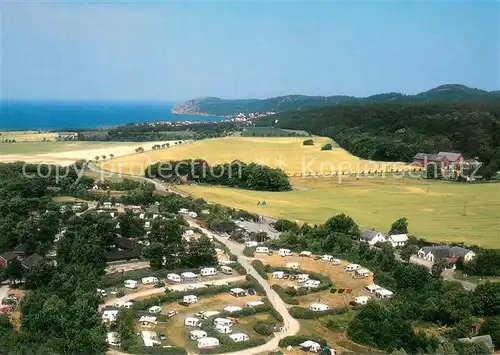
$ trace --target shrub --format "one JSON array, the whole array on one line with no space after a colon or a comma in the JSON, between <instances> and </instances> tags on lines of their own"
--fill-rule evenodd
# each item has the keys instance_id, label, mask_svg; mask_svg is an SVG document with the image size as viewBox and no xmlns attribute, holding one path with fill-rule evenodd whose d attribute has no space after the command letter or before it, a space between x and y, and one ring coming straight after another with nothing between
<instances>
[{"instance_id":1,"label":"shrub","mask_svg":"<svg viewBox=\"0 0 500 355\"><path fill-rule=\"evenodd\" d=\"M299 307L292 307L289 311L292 316L297 319L317 319L324 316L329 315L337 315L347 313L349 310L349 308L336 308L330 309L326 311L318 312L312 311L307 308Z\"/></svg>"},{"instance_id":2,"label":"shrub","mask_svg":"<svg viewBox=\"0 0 500 355\"><path fill-rule=\"evenodd\" d=\"M249 247L245 247L243 251L243 255L247 256L248 257L254 257L255 253L255 252L254 248Z\"/></svg>"},{"instance_id":3,"label":"shrub","mask_svg":"<svg viewBox=\"0 0 500 355\"><path fill-rule=\"evenodd\" d=\"M259 321L254 324L253 328L256 333L265 336L270 336L274 334L274 331L275 323L268 321Z\"/></svg>"},{"instance_id":4,"label":"shrub","mask_svg":"<svg viewBox=\"0 0 500 355\"><path fill-rule=\"evenodd\" d=\"M152 347L138 346L134 346L136 347L129 348L128 352L132 354L145 355L188 355L187 351L183 348L179 347L166 348L160 347Z\"/></svg>"},{"instance_id":5,"label":"shrub","mask_svg":"<svg viewBox=\"0 0 500 355\"><path fill-rule=\"evenodd\" d=\"M328 343L322 338L320 338L313 335L299 335L297 336L289 336L284 338L279 341L279 347L284 348L288 347L289 346L298 346L302 343L308 340L310 340L318 343L322 346L326 345Z\"/></svg>"},{"instance_id":6,"label":"shrub","mask_svg":"<svg viewBox=\"0 0 500 355\"><path fill-rule=\"evenodd\" d=\"M227 265L236 271L241 275L246 275L247 273L246 269L239 263L236 262L234 263Z\"/></svg>"},{"instance_id":7,"label":"shrub","mask_svg":"<svg viewBox=\"0 0 500 355\"><path fill-rule=\"evenodd\" d=\"M311 146L314 145L314 141L312 139L308 139L303 141L303 145L307 146Z\"/></svg>"},{"instance_id":8,"label":"shrub","mask_svg":"<svg viewBox=\"0 0 500 355\"><path fill-rule=\"evenodd\" d=\"M233 342L231 339L227 342L223 342L221 334L217 334L217 336L221 342L221 344L219 347L211 349L200 349L200 354L219 354L229 352L234 352L246 349L253 348L265 344L265 340L261 338L256 338L243 342Z\"/></svg>"},{"instance_id":9,"label":"shrub","mask_svg":"<svg viewBox=\"0 0 500 355\"><path fill-rule=\"evenodd\" d=\"M326 144L323 146L321 148L322 151L327 150L332 150L333 146L332 148L332 144L328 144L330 143Z\"/></svg>"},{"instance_id":10,"label":"shrub","mask_svg":"<svg viewBox=\"0 0 500 355\"><path fill-rule=\"evenodd\" d=\"M265 297L261 299L265 304L269 305L270 309L270 313L277 321L281 323L283 322L283 318L281 314L274 308L267 297Z\"/></svg>"},{"instance_id":11,"label":"shrub","mask_svg":"<svg viewBox=\"0 0 500 355\"><path fill-rule=\"evenodd\" d=\"M257 281L255 277L249 274L246 275L246 279L250 284L251 282L252 286L258 294L263 295L267 294L263 286Z\"/></svg>"},{"instance_id":12,"label":"shrub","mask_svg":"<svg viewBox=\"0 0 500 355\"><path fill-rule=\"evenodd\" d=\"M265 268L261 260L253 260L251 264L253 267L262 278L266 280L269 279L269 278L265 270Z\"/></svg>"},{"instance_id":13,"label":"shrub","mask_svg":"<svg viewBox=\"0 0 500 355\"><path fill-rule=\"evenodd\" d=\"M286 293L284 289L280 286L275 284L275 285L272 286L273 290L277 293L284 302L291 305L297 305L299 304L298 300L297 300Z\"/></svg>"}]
</instances>

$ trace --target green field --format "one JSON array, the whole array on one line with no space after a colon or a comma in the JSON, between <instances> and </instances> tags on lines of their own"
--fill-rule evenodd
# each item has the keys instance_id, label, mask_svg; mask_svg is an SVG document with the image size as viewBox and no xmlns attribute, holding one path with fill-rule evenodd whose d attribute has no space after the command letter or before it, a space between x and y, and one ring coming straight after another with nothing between
<instances>
[{"instance_id":1,"label":"green field","mask_svg":"<svg viewBox=\"0 0 500 355\"><path fill-rule=\"evenodd\" d=\"M500 244L500 184L462 184L406 178L398 179L388 176L384 178L371 179L367 178L344 178L340 184L337 179L303 178L292 178L291 182L298 189L287 192L266 192L207 186L178 186L179 190L210 201L273 217L317 224L322 223L328 218L339 213L345 213L353 217L361 228L375 228L386 233L393 221L403 216L409 219L409 233L434 242L463 242L468 245L475 244L490 248L498 248ZM267 201L267 207L257 206L258 201Z\"/></svg>"}]
</instances>

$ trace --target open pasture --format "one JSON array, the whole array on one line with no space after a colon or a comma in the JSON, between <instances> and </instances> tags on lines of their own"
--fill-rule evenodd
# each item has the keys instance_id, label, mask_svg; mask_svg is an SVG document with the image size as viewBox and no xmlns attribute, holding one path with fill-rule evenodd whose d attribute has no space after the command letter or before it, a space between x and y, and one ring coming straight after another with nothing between
<instances>
[{"instance_id":1,"label":"open pasture","mask_svg":"<svg viewBox=\"0 0 500 355\"><path fill-rule=\"evenodd\" d=\"M287 192L267 192L207 186L177 186L176 188L195 197L202 197L206 200L276 218L284 218L312 224L320 224L336 214L345 213L353 218L361 228L375 228L386 233L394 221L403 216L409 218L409 233L433 242L463 242L467 244L475 244L489 248L497 248L500 244L500 184L491 183L481 184L464 184L409 178L397 178L388 175L384 178L343 178L340 184L337 178L291 178L291 184L298 188ZM266 201L266 207L259 206L258 201Z\"/></svg>"},{"instance_id":2,"label":"open pasture","mask_svg":"<svg viewBox=\"0 0 500 355\"><path fill-rule=\"evenodd\" d=\"M26 141L28 142L5 143L0 143L0 162L7 162L24 161L32 163L49 164L69 165L80 159L94 160L97 155L101 159L104 154L108 160L111 153L115 158L126 155L136 154L134 149L142 147L146 150L151 149L151 145L167 143L165 141L157 142L98 142L76 141Z\"/></svg>"},{"instance_id":3,"label":"open pasture","mask_svg":"<svg viewBox=\"0 0 500 355\"><path fill-rule=\"evenodd\" d=\"M17 142L26 142L47 141L55 141L59 134L59 133L39 131L0 131L0 142L14 140Z\"/></svg>"},{"instance_id":4,"label":"open pasture","mask_svg":"<svg viewBox=\"0 0 500 355\"><path fill-rule=\"evenodd\" d=\"M169 148L121 158L101 164L103 168L111 171L129 174L142 174L147 166L155 162L188 159L204 159L211 165L226 163L238 160L248 163L256 163L281 168L291 176L312 175L348 171L355 172L398 169L412 169L410 165L403 163L391 163L362 160L339 147L330 138L320 137L294 137L272 138L250 137L226 137L228 138L209 139L176 146ZM313 139L315 144L311 146L305 146L301 143L306 139ZM321 151L321 147L328 143L333 145L333 149L329 151Z\"/></svg>"}]
</instances>

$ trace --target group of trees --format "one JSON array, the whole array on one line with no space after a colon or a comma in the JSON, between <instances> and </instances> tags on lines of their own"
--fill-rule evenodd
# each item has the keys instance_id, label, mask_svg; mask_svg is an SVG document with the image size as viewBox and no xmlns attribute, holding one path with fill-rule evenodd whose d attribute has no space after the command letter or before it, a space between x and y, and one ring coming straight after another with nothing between
<instances>
[{"instance_id":1,"label":"group of trees","mask_svg":"<svg viewBox=\"0 0 500 355\"><path fill-rule=\"evenodd\" d=\"M283 170L253 163L247 164L240 161L236 161L229 163L211 166L204 160L199 159L197 160L190 160L172 161L154 164L149 166L145 171L145 176L151 178L158 178L173 182L180 182L184 181L218 185L255 190L272 191L282 191L289 190L291 187L287 176Z\"/></svg>"},{"instance_id":2,"label":"group of trees","mask_svg":"<svg viewBox=\"0 0 500 355\"><path fill-rule=\"evenodd\" d=\"M362 158L375 160L411 162L416 152L433 153L441 151L459 151L468 158L478 158L484 164L478 174L489 178L500 170L500 136L495 133L500 131L500 107L497 102L478 104L414 104L410 105L385 103L379 104L338 106L318 109L279 113L278 127L305 130L314 134L330 137L353 154Z\"/></svg>"},{"instance_id":3,"label":"group of trees","mask_svg":"<svg viewBox=\"0 0 500 355\"><path fill-rule=\"evenodd\" d=\"M487 322L494 329L497 325L496 320L500 315L500 283L488 283L477 287L474 292L466 292L459 283L446 282L441 279L441 270L435 270L431 273L424 267L395 260L393 248L387 243L383 243L377 248L370 248L367 243L357 242L359 231L355 222L348 216L341 214L331 218L322 225L312 226L305 224L300 226L295 223L281 220L275 224L275 228L283 232L279 239L268 242L271 246L291 248L295 250L310 250L318 254L327 253L361 264L374 271L374 282L393 291L396 296L382 304L378 303L370 303L362 308L348 327L348 334L354 341L387 351L402 349L409 353L423 353L442 354L442 346L449 347L458 353L479 354L486 354L487 350L481 345L461 343L456 339L470 336L480 317L489 317ZM415 330L415 323L419 321L425 321L448 326L452 329L444 334L445 342ZM406 233L408 229L408 221L404 217L391 224L391 232Z\"/></svg>"},{"instance_id":4,"label":"group of trees","mask_svg":"<svg viewBox=\"0 0 500 355\"><path fill-rule=\"evenodd\" d=\"M457 261L457 268L464 273L469 275L490 276L500 276L500 249L487 249L475 248L476 255L474 259L470 262L464 263L463 258L459 258Z\"/></svg>"}]
</instances>

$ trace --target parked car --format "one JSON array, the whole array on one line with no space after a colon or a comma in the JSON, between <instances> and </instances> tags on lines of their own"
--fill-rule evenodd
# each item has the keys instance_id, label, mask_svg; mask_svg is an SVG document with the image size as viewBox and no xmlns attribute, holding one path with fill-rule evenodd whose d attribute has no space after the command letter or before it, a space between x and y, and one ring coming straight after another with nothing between
<instances>
[{"instance_id":1,"label":"parked car","mask_svg":"<svg viewBox=\"0 0 500 355\"><path fill-rule=\"evenodd\" d=\"M165 283L161 281L157 283L154 285L154 288L158 288L165 287Z\"/></svg>"},{"instance_id":2,"label":"parked car","mask_svg":"<svg viewBox=\"0 0 500 355\"><path fill-rule=\"evenodd\" d=\"M256 293L257 292L253 289L249 289L248 292L249 295L255 295Z\"/></svg>"},{"instance_id":3,"label":"parked car","mask_svg":"<svg viewBox=\"0 0 500 355\"><path fill-rule=\"evenodd\" d=\"M166 315L169 318L174 316L178 314L178 311L174 310L170 310L172 311L168 311Z\"/></svg>"},{"instance_id":4,"label":"parked car","mask_svg":"<svg viewBox=\"0 0 500 355\"><path fill-rule=\"evenodd\" d=\"M162 340L166 340L167 337L166 337L165 333L159 333L159 339Z\"/></svg>"}]
</instances>

